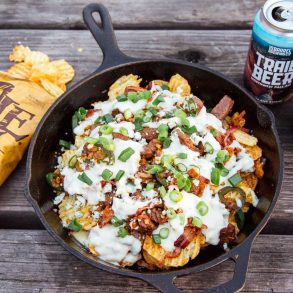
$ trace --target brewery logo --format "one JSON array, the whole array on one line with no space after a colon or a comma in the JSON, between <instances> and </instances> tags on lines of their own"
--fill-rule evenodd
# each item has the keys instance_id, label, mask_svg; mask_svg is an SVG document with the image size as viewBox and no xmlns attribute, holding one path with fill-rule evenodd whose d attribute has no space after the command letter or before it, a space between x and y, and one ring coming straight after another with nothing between
<instances>
[{"instance_id":1,"label":"brewery logo","mask_svg":"<svg viewBox=\"0 0 293 293\"><path fill-rule=\"evenodd\" d=\"M285 88L289 87L292 83L293 79L293 60L278 60L269 58L261 54L260 52L256 51L256 60L253 66L253 70L251 78L257 83L265 87L270 88Z\"/></svg>"},{"instance_id":2,"label":"brewery logo","mask_svg":"<svg viewBox=\"0 0 293 293\"><path fill-rule=\"evenodd\" d=\"M14 87L12 84L5 82L0 82L0 136L7 134L11 135L17 142L23 139L29 135L18 135L9 129L9 126L16 122L19 125L16 127L20 128L28 121L33 119L35 115L21 108L19 104L9 97L8 94L12 91ZM1 117L3 113L4 117Z\"/></svg>"},{"instance_id":3,"label":"brewery logo","mask_svg":"<svg viewBox=\"0 0 293 293\"><path fill-rule=\"evenodd\" d=\"M276 47L270 45L269 48L268 52L275 55L284 56L291 56L291 49L280 48Z\"/></svg>"}]
</instances>

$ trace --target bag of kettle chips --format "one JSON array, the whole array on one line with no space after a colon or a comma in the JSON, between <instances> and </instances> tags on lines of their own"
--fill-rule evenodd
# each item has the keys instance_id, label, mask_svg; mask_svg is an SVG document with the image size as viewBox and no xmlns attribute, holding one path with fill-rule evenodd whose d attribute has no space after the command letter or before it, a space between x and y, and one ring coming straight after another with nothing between
<instances>
[{"instance_id":1,"label":"bag of kettle chips","mask_svg":"<svg viewBox=\"0 0 293 293\"><path fill-rule=\"evenodd\" d=\"M0 187L9 175L15 168L21 159L40 120L54 100L66 90L66 84L72 80L75 73L73 67L64 59L53 61L44 53L39 51L33 51L28 47L21 45L17 45L10 54L9 60L16 63L5 72L0 72Z\"/></svg>"},{"instance_id":2,"label":"bag of kettle chips","mask_svg":"<svg viewBox=\"0 0 293 293\"><path fill-rule=\"evenodd\" d=\"M12 77L6 73L0 71L0 186L15 168L22 157L29 143L35 129L38 123L46 111L56 98L51 95L39 85L28 80L17 79Z\"/></svg>"}]
</instances>

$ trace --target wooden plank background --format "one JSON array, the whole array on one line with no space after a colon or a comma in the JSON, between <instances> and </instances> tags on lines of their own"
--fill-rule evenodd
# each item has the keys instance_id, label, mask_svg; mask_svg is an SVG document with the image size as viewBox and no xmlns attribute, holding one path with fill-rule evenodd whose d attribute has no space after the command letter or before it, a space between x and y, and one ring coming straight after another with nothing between
<instances>
[{"instance_id":1,"label":"wooden plank background","mask_svg":"<svg viewBox=\"0 0 293 293\"><path fill-rule=\"evenodd\" d=\"M222 0L207 0L201 1L183 0L179 2L176 0L161 1L153 0L138 0L134 1L130 0L101 0L96 2L102 3L109 9L115 28L124 29L134 28L137 29L145 28L152 29L184 29L215 28L219 29L236 28L242 29L250 27L257 10L263 5L264 0L236 0L232 1ZM96 1L92 0L28 0L24 1L20 0L1 0L0 5L0 26L3 28L33 28L37 29L46 28L59 28L71 29L84 28L84 24L81 16L82 10L87 4Z\"/></svg>"},{"instance_id":2,"label":"wooden plank background","mask_svg":"<svg viewBox=\"0 0 293 293\"><path fill-rule=\"evenodd\" d=\"M242 84L242 74L250 37L252 21L256 12L265 1L261 0L183 0L179 2L175 0L135 0L103 0L102 2L109 8L117 35L119 45L126 54L136 57L149 58L170 57L199 63L220 71L238 82ZM111 274L95 269L73 257L51 238L43 228L30 205L24 196L25 161L23 160L9 179L0 189L0 292L121 292L121 283L128 292L158 292L153 288L144 282ZM47 53L54 59L65 58L76 68L75 82L86 76L97 68L102 59L101 51L84 25L81 17L82 7L94 0L0 0L0 70L5 70L10 64L7 57L12 48L19 42ZM293 252L292 248L293 232L292 218L293 212L293 167L293 123L292 118L293 102L271 108L275 114L278 129L285 152L285 171L284 182L280 198L270 221L260 236L258 236L253 246L246 283L243 292L293 292ZM225 281L232 277L233 263L226 262L205 272L178 278L174 283L185 292L199 292Z\"/></svg>"}]
</instances>

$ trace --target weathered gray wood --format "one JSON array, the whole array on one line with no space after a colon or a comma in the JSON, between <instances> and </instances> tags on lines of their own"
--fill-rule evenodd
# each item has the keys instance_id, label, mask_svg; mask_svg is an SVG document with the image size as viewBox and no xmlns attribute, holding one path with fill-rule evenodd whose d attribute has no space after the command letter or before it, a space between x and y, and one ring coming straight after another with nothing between
<instances>
[{"instance_id":1,"label":"weathered gray wood","mask_svg":"<svg viewBox=\"0 0 293 293\"><path fill-rule=\"evenodd\" d=\"M170 56L200 63L211 67L241 82L243 69L250 33L249 31L194 31L190 30L186 31L138 31L132 30L130 31L117 31L118 42L125 53L137 57L154 58ZM75 68L77 73L75 81L79 80L96 69L101 61L101 52L88 31L27 30L23 31L15 30L1 30L0 35L0 63L1 69L6 69L10 64L7 57L12 47L19 41L31 46L32 49L44 51L54 59L59 58L65 58L71 62ZM287 103L286 106L280 106L272 108L276 115L276 119L285 151L285 159L286 165L284 183L280 199L266 232L293 233L293 227L290 223L293 212L293 201L292 197L293 189L293 172L292 168L293 156L293 135L291 117L293 109L293 103ZM0 188L0 227L18 227L16 223L22 227L38 227L39 223L32 209L23 194L24 179L25 173L24 164L21 165L4 186Z\"/></svg>"},{"instance_id":2,"label":"weathered gray wood","mask_svg":"<svg viewBox=\"0 0 293 293\"><path fill-rule=\"evenodd\" d=\"M198 0L194 1L190 0L184 0L179 2L175 0L163 1L149 0L127 1L111 0L102 0L97 2L105 4L109 10L116 28L189 28L246 28L250 27L257 10L264 4L265 0L242 0L232 1L220 0L216 1L210 0ZM66 28L79 28L84 27L82 16L82 10L85 5L96 1L88 0L49 0L51 1L41 0L37 1L31 0L26 1L16 0L2 0L0 3L0 28Z\"/></svg>"},{"instance_id":3,"label":"weathered gray wood","mask_svg":"<svg viewBox=\"0 0 293 293\"><path fill-rule=\"evenodd\" d=\"M71 255L52 239L46 231L10 230L1 230L0 237L0 247L1 251L0 262L0 292L117 292L121 292L121 284L129 292L157 292L154 288L142 281L111 274L93 268ZM242 292L293 292L293 248L292 244L293 236L278 236L260 235L253 245L245 287ZM221 265L204 272L178 278L175 282L178 287L186 292L200 292L204 289L214 286L232 277L233 266L231 262L226 262Z\"/></svg>"}]
</instances>

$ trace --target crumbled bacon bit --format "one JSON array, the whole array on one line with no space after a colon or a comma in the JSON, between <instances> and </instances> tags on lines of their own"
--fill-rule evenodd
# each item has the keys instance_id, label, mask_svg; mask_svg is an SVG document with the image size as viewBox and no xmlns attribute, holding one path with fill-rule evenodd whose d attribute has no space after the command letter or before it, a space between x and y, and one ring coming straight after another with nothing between
<instances>
[{"instance_id":1,"label":"crumbled bacon bit","mask_svg":"<svg viewBox=\"0 0 293 293\"><path fill-rule=\"evenodd\" d=\"M186 226L184 229L184 231L174 243L174 246L179 247L183 249L188 246L191 241L193 240L196 235L198 230L196 227Z\"/></svg>"},{"instance_id":2,"label":"crumbled bacon bit","mask_svg":"<svg viewBox=\"0 0 293 293\"><path fill-rule=\"evenodd\" d=\"M236 230L234 225L230 223L229 223L227 227L220 230L220 234L219 239L220 237L220 243L222 244L231 242L235 240L236 238Z\"/></svg>"},{"instance_id":3,"label":"crumbled bacon bit","mask_svg":"<svg viewBox=\"0 0 293 293\"><path fill-rule=\"evenodd\" d=\"M166 258L175 258L179 256L180 254L182 249L179 247L175 247L175 249L173 251L169 252L168 251L165 255Z\"/></svg>"},{"instance_id":4,"label":"crumbled bacon bit","mask_svg":"<svg viewBox=\"0 0 293 293\"><path fill-rule=\"evenodd\" d=\"M107 206L106 206L104 210L102 212L100 217L98 221L98 224L100 228L104 227L105 225L109 223L114 215L114 213L111 207Z\"/></svg>"}]
</instances>

